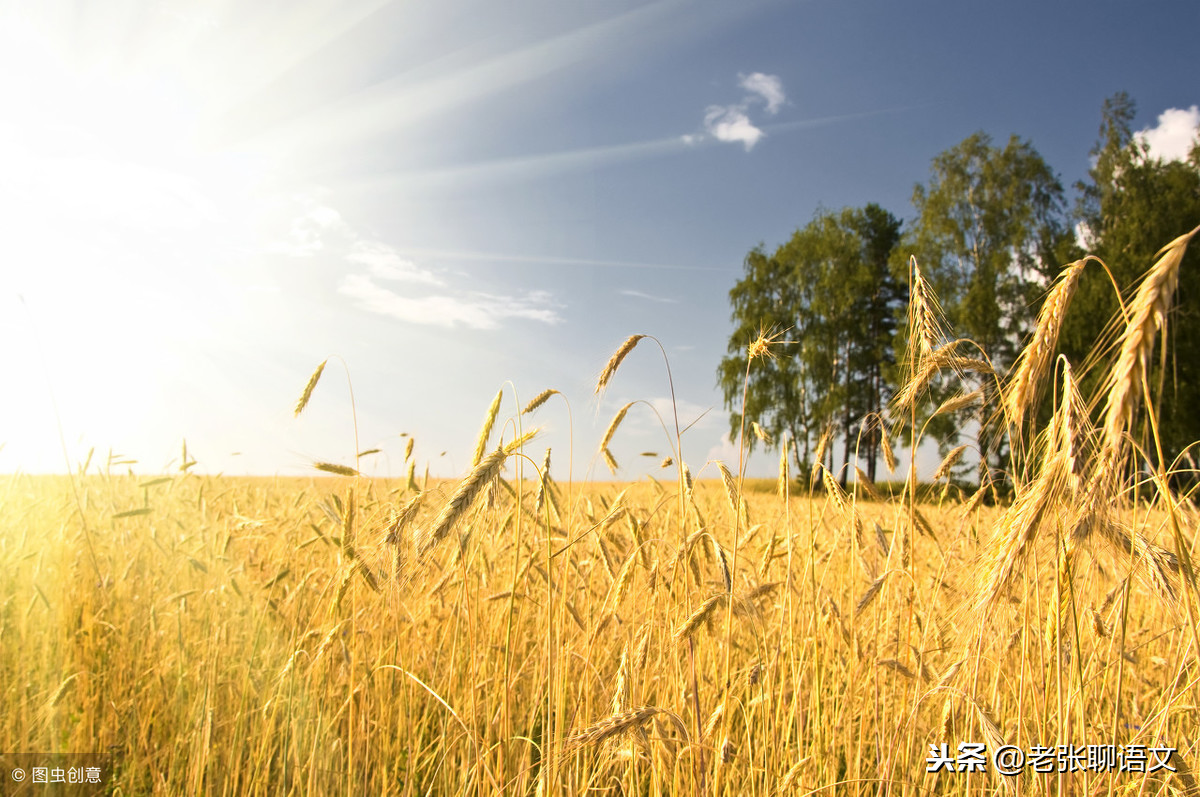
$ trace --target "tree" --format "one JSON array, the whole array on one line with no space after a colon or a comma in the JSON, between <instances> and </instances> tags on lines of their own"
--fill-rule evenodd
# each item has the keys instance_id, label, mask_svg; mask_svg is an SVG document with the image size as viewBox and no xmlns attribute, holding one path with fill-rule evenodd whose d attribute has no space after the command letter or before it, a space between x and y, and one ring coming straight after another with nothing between
<instances>
[{"instance_id":1,"label":"tree","mask_svg":"<svg viewBox=\"0 0 1200 797\"><path fill-rule=\"evenodd\" d=\"M1057 177L1029 142L1012 136L1002 149L993 145L989 136L979 131L933 159L929 184L915 186L912 201L919 214L906 236L900 255L914 254L937 294L955 333L980 345L1001 374L1010 366L1035 316L1035 301L1057 269L1057 253L1066 234L1063 188ZM988 406L994 398L991 379L980 380L986 397L976 416L980 455L986 457ZM943 448L950 443L942 434Z\"/></svg>"},{"instance_id":2,"label":"tree","mask_svg":"<svg viewBox=\"0 0 1200 797\"><path fill-rule=\"evenodd\" d=\"M899 238L900 221L874 203L862 209L845 209L836 214L820 210L811 222L769 256L759 247L746 256L745 275L730 292L735 328L728 346L729 354L718 368L718 379L731 415L731 434L740 431L747 344L764 330L789 331L786 337L795 343L774 360L757 362L751 369L744 414L775 436L787 430L797 443L796 462L802 473L808 466L812 445L830 423L844 439L843 461L849 461L855 441L873 479L879 444L878 424L868 424L860 440L857 431L866 417L881 414L890 394L897 309L907 298L889 268L891 252Z\"/></svg>"},{"instance_id":3,"label":"tree","mask_svg":"<svg viewBox=\"0 0 1200 797\"><path fill-rule=\"evenodd\" d=\"M899 313L907 304L906 284L897 278L890 265L891 256L900 239L900 220L872 202L860 211L843 211L841 221L854 235L858 244L846 276L846 284L849 290L849 310L842 331L850 343L848 377L849 399L843 425L846 449L845 460L849 460L851 431L865 415L872 415L876 421L864 428L862 442L869 478L874 482L883 426L883 413L896 380L895 339L900 328Z\"/></svg>"},{"instance_id":4,"label":"tree","mask_svg":"<svg viewBox=\"0 0 1200 797\"><path fill-rule=\"evenodd\" d=\"M744 261L745 276L729 291L735 328L729 343L729 356L722 360L718 369L718 383L722 387L726 404L734 413L731 417L731 436L740 432L742 414L743 381L746 377L747 346L764 330L790 330L798 338L805 334L796 310L811 299L811 291L797 279L791 266L766 253L761 245L749 252ZM812 437L812 414L809 407L809 396L799 361L786 355L770 361L770 367L751 368L745 396L745 413L747 420L755 421L776 440L786 432L797 445L806 444ZM752 436L747 440L752 451L756 439ZM801 462L797 449L797 465Z\"/></svg>"},{"instance_id":5,"label":"tree","mask_svg":"<svg viewBox=\"0 0 1200 797\"><path fill-rule=\"evenodd\" d=\"M1088 181L1077 185L1081 195L1075 211L1088 251L1104 260L1121 291L1129 293L1152 263L1158 249L1200 223L1200 144L1193 148L1189 161L1166 162L1152 156L1145 144L1132 133L1132 123L1136 112L1134 101L1122 91L1104 102L1098 140L1091 152L1094 162ZM1193 408L1200 405L1200 249L1193 244L1181 265L1175 303L1167 321L1166 369L1156 368L1149 383L1164 386L1159 400L1159 431L1168 462L1200 438L1200 417ZM1060 337L1060 350L1079 365L1098 350L1098 334L1118 312L1119 304L1112 282L1103 269L1088 266L1080 279ZM1099 370L1090 379L1093 387Z\"/></svg>"}]
</instances>

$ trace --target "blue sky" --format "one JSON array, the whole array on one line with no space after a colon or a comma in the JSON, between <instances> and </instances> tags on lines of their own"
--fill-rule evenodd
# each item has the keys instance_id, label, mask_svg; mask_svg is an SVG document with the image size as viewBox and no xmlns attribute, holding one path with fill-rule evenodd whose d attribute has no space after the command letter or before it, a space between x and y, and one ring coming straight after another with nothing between
<instances>
[{"instance_id":1,"label":"blue sky","mask_svg":"<svg viewBox=\"0 0 1200 797\"><path fill-rule=\"evenodd\" d=\"M1200 121L1194 56L1196 4L1091 2L980 4L750 0L567 3L529 0L506 2L48 2L0 5L0 331L8 345L0 407L0 471L52 472L113 449L150 473L177 466L181 439L207 472L306 474L314 459L353 464L354 433L345 373L335 358L303 417L290 411L314 365L335 354L347 364L356 398L359 446L385 452L362 461L367 474L403 475L404 434L414 435L419 468L450 477L466 468L482 417L497 389L505 389L502 420L545 387L560 389L572 408L555 399L532 419L546 430L534 450L553 447L556 479L608 476L594 449L612 414L628 400L671 406L662 353L645 341L626 361L601 402L591 392L600 368L628 334L655 334L669 359L684 434L684 456L696 473L713 457L737 463L714 373L731 331L727 297L750 247L780 245L818 209L878 203L907 220L913 185L927 178L930 159L975 131L1028 137L1068 186L1085 175L1104 99L1123 89L1138 102L1137 126L1165 158L1183 151ZM626 479L653 472L670 446L648 406L638 404L611 445ZM751 460L750 474L773 475L777 457L769 452Z\"/></svg>"}]
</instances>

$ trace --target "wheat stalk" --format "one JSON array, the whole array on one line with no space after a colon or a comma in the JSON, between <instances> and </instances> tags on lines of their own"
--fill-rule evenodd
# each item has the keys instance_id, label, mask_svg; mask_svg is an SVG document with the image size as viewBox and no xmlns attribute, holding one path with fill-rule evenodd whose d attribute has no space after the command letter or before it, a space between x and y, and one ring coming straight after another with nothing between
<instances>
[{"instance_id":1,"label":"wheat stalk","mask_svg":"<svg viewBox=\"0 0 1200 797\"><path fill-rule=\"evenodd\" d=\"M294 413L294 417L298 417L308 404L314 390L322 374L328 360L324 360L319 364L310 377L300 397L295 406Z\"/></svg>"},{"instance_id":2,"label":"wheat stalk","mask_svg":"<svg viewBox=\"0 0 1200 797\"><path fill-rule=\"evenodd\" d=\"M615 577L612 589L612 593L611 608L615 611L620 604L628 590L629 585L632 579L633 566L637 557L637 551L632 551L626 559L621 568Z\"/></svg>"},{"instance_id":3,"label":"wheat stalk","mask_svg":"<svg viewBox=\"0 0 1200 797\"><path fill-rule=\"evenodd\" d=\"M742 527L748 529L750 525L746 506L739 494L736 479L724 463L720 461L715 461L721 476L725 493L733 516L736 520L742 523Z\"/></svg>"},{"instance_id":4,"label":"wheat stalk","mask_svg":"<svg viewBox=\"0 0 1200 797\"><path fill-rule=\"evenodd\" d=\"M933 475L932 480L935 482L948 475L954 466L958 463L968 446L964 444L956 447L949 452L940 464Z\"/></svg>"},{"instance_id":5,"label":"wheat stalk","mask_svg":"<svg viewBox=\"0 0 1200 797\"><path fill-rule=\"evenodd\" d=\"M987 375L993 374L994 370L991 364L980 358L967 357L957 354L958 342L951 342L927 354L914 370L913 374L893 397L892 401L897 410L907 409L923 391L935 375L947 367L959 375L969 371Z\"/></svg>"},{"instance_id":6,"label":"wheat stalk","mask_svg":"<svg viewBox=\"0 0 1200 797\"><path fill-rule=\"evenodd\" d=\"M1033 404L1038 388L1045 376L1057 345L1062 322L1084 268L1089 261L1098 259L1091 255L1067 265L1048 294L1040 311L1033 336L1019 356L1004 394L1004 404L1011 424L1020 424L1026 412Z\"/></svg>"},{"instance_id":7,"label":"wheat stalk","mask_svg":"<svg viewBox=\"0 0 1200 797\"><path fill-rule=\"evenodd\" d=\"M851 525L857 539L861 540L863 528L861 518L838 482L827 468L821 466L820 470L825 487L839 511Z\"/></svg>"},{"instance_id":8,"label":"wheat stalk","mask_svg":"<svg viewBox=\"0 0 1200 797\"><path fill-rule=\"evenodd\" d=\"M488 410L478 436L472 460L472 467L477 466L483 458L494 424L498 414L504 391L500 389L491 403Z\"/></svg>"},{"instance_id":9,"label":"wheat stalk","mask_svg":"<svg viewBox=\"0 0 1200 797\"><path fill-rule=\"evenodd\" d=\"M890 442L888 431L881 421L880 424L880 437L881 449L884 456L885 463L889 473L894 473L896 469L897 463L893 449Z\"/></svg>"},{"instance_id":10,"label":"wheat stalk","mask_svg":"<svg viewBox=\"0 0 1200 797\"><path fill-rule=\"evenodd\" d=\"M879 503L885 503L885 500L879 492L877 487L865 472L859 467L855 465L856 481L856 486L861 487L871 501Z\"/></svg>"},{"instance_id":11,"label":"wheat stalk","mask_svg":"<svg viewBox=\"0 0 1200 797\"><path fill-rule=\"evenodd\" d=\"M628 411L635 402L629 402L620 408L604 432L599 448L606 451L617 429L625 417Z\"/></svg>"},{"instance_id":12,"label":"wheat stalk","mask_svg":"<svg viewBox=\"0 0 1200 797\"><path fill-rule=\"evenodd\" d=\"M705 600L685 621L673 634L675 640L681 642L691 637L701 625L709 622L717 609L728 602L729 592L721 592Z\"/></svg>"},{"instance_id":13,"label":"wheat stalk","mask_svg":"<svg viewBox=\"0 0 1200 797\"><path fill-rule=\"evenodd\" d=\"M1166 318L1178 281L1179 268L1190 240L1200 230L1199 226L1164 246L1156 255L1159 259L1151 268L1140 286L1130 307L1130 316L1119 342L1119 354L1109 378L1104 421L1102 429L1104 446L1111 460L1116 460L1123 447L1123 436L1136 407L1138 395L1146 380L1150 358L1155 344L1155 332L1166 327Z\"/></svg>"},{"instance_id":14,"label":"wheat stalk","mask_svg":"<svg viewBox=\"0 0 1200 797\"><path fill-rule=\"evenodd\" d=\"M733 574L729 558L724 548L711 533L706 533L707 538L711 546L714 559L717 564L722 576L723 583L727 592L732 594L732 578Z\"/></svg>"},{"instance_id":15,"label":"wheat stalk","mask_svg":"<svg viewBox=\"0 0 1200 797\"><path fill-rule=\"evenodd\" d=\"M686 727L678 716L666 709L653 706L644 706L612 715L565 739L565 748L571 749L586 745L597 744L636 728L640 728L643 723L655 716L661 714L667 716L679 731L684 740L688 738Z\"/></svg>"},{"instance_id":16,"label":"wheat stalk","mask_svg":"<svg viewBox=\"0 0 1200 797\"><path fill-rule=\"evenodd\" d=\"M967 393L962 393L951 397L941 404L934 412L934 416L953 413L965 408L982 402L984 398L984 394L982 389L978 389Z\"/></svg>"},{"instance_id":17,"label":"wheat stalk","mask_svg":"<svg viewBox=\"0 0 1200 797\"><path fill-rule=\"evenodd\" d=\"M876 662L877 666L884 666L896 672L908 680L915 681L917 677L911 669L898 660L893 658L881 659Z\"/></svg>"},{"instance_id":18,"label":"wheat stalk","mask_svg":"<svg viewBox=\"0 0 1200 797\"><path fill-rule=\"evenodd\" d=\"M535 506L534 511L536 515L540 516L544 506L549 482L549 473L551 461L551 449L547 447L539 476L537 492L535 498Z\"/></svg>"},{"instance_id":19,"label":"wheat stalk","mask_svg":"<svg viewBox=\"0 0 1200 797\"><path fill-rule=\"evenodd\" d=\"M387 530L384 542L388 544L399 545L403 531L415 516L424 497L424 493L418 493L398 510Z\"/></svg>"},{"instance_id":20,"label":"wheat stalk","mask_svg":"<svg viewBox=\"0 0 1200 797\"><path fill-rule=\"evenodd\" d=\"M777 493L780 500L786 500L788 496L789 476L788 446L786 438L781 439L780 452L777 481Z\"/></svg>"},{"instance_id":21,"label":"wheat stalk","mask_svg":"<svg viewBox=\"0 0 1200 797\"><path fill-rule=\"evenodd\" d=\"M595 392L598 395L602 394L624 358L632 351L639 341L648 336L640 334L635 334L626 339L609 360L604 367L598 380Z\"/></svg>"},{"instance_id":22,"label":"wheat stalk","mask_svg":"<svg viewBox=\"0 0 1200 797\"><path fill-rule=\"evenodd\" d=\"M417 551L418 555L423 555L429 551L447 535L457 521L462 517L485 486L498 475L508 454L504 448L498 448L479 462L472 471L458 486L448 502L428 529L418 537Z\"/></svg>"},{"instance_id":23,"label":"wheat stalk","mask_svg":"<svg viewBox=\"0 0 1200 797\"><path fill-rule=\"evenodd\" d=\"M871 604L880 592L887 578L893 571L888 571L876 578L859 599L856 605L854 612L855 616L862 614Z\"/></svg>"},{"instance_id":24,"label":"wheat stalk","mask_svg":"<svg viewBox=\"0 0 1200 797\"><path fill-rule=\"evenodd\" d=\"M313 467L321 471L337 475L353 477L359 475L358 471L350 467L333 463L323 462L316 462Z\"/></svg>"},{"instance_id":25,"label":"wheat stalk","mask_svg":"<svg viewBox=\"0 0 1200 797\"><path fill-rule=\"evenodd\" d=\"M911 305L913 329L913 339L917 340L918 348L916 362L921 364L937 349L944 336L939 319L941 313L934 295L922 274L915 256L911 256L910 263L912 278Z\"/></svg>"},{"instance_id":26,"label":"wheat stalk","mask_svg":"<svg viewBox=\"0 0 1200 797\"><path fill-rule=\"evenodd\" d=\"M832 434L832 426L827 425L818 441L817 445L815 449L812 461L814 464L813 478L816 479L816 469L819 465L822 469L825 451L830 441Z\"/></svg>"},{"instance_id":27,"label":"wheat stalk","mask_svg":"<svg viewBox=\"0 0 1200 797\"><path fill-rule=\"evenodd\" d=\"M1034 542L1047 514L1051 511L1063 483L1063 459L1057 452L1051 452L1034 482L1026 489L1019 492L1013 504L1002 516L988 557L990 572L980 580L977 607L983 608L996 599L1015 571L1023 561Z\"/></svg>"},{"instance_id":28,"label":"wheat stalk","mask_svg":"<svg viewBox=\"0 0 1200 797\"><path fill-rule=\"evenodd\" d=\"M546 389L533 398L526 406L521 414L527 414L533 412L544 404L554 395L560 392L554 389Z\"/></svg>"}]
</instances>

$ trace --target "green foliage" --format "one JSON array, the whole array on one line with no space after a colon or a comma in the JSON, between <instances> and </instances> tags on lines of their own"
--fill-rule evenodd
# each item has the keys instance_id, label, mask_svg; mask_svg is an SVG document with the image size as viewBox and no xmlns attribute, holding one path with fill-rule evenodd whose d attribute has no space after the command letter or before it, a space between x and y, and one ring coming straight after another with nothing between
<instances>
[{"instance_id":1,"label":"green foliage","mask_svg":"<svg viewBox=\"0 0 1200 797\"><path fill-rule=\"evenodd\" d=\"M1031 305L1056 267L1051 250L1065 229L1063 190L1057 177L1029 142L1012 135L1004 149L993 146L990 137L979 131L933 159L929 184L915 186L912 200L919 214L907 234L905 254L914 252L938 295L955 332L978 343L1001 368L1011 364L1034 317Z\"/></svg>"},{"instance_id":2,"label":"green foliage","mask_svg":"<svg viewBox=\"0 0 1200 797\"><path fill-rule=\"evenodd\" d=\"M744 276L730 292L734 330L717 373L735 436L740 432L744 399L746 420L757 422L778 440L786 431L796 442L796 462L803 473L815 442L830 423L845 445L844 462L855 448L874 479L879 429L864 420L880 416L902 377L896 366L907 345L902 319L908 293L907 260L914 254L943 309L952 335L975 342L1003 379L1028 337L1048 289L1063 266L1084 256L1077 233L1111 270L1088 265L1065 316L1059 344L1087 383L1087 360L1111 355L1112 319L1119 315L1118 291L1128 297L1160 248L1200 222L1200 142L1185 163L1153 159L1132 131L1135 107L1124 92L1106 101L1088 181L1079 184L1075 212L1068 214L1061 182L1030 142L1013 135L1002 147L981 131L933 158L928 183L916 185L912 199L918 215L900 237L900 222L877 205L819 213L772 254L760 246L746 256ZM1166 455L1173 459L1200 437L1200 414L1188 410L1200 404L1200 248L1192 247L1182 265L1176 303L1168 321L1168 343L1152 375ZM926 403L917 410L918 427L931 418L933 406L956 391L983 388L985 400L976 408L933 417L924 431L948 452L966 426L977 429L977 447L1002 466L1007 458L996 408L996 377L948 375L931 383ZM784 332L791 345L777 344L779 358L751 363L746 394L748 344L763 333Z\"/></svg>"},{"instance_id":3,"label":"green foliage","mask_svg":"<svg viewBox=\"0 0 1200 797\"><path fill-rule=\"evenodd\" d=\"M731 434L739 433L749 343L765 330L786 331L792 345L782 346L778 358L753 362L749 370L749 388L745 396L745 419L755 421L777 439L786 431L797 444L797 465L806 469L811 448L831 418L845 440L847 457L865 417L880 414L890 394L889 385L894 366L893 341L897 328L898 308L908 299L889 267L890 254L899 238L900 221L873 203L864 208L821 213L770 256L760 246L746 256L744 276L730 292L735 328L717 374L731 416ZM879 442L877 425L868 424L858 448L873 472Z\"/></svg>"},{"instance_id":4,"label":"green foliage","mask_svg":"<svg viewBox=\"0 0 1200 797\"><path fill-rule=\"evenodd\" d=\"M1031 143L1012 135L1003 148L994 146L989 135L979 131L934 158L928 184L914 187L913 202L918 214L897 254L904 258L914 254L943 307L954 335L974 341L988 356L999 374L1003 374L1016 358L1021 343L1036 319L1037 300L1058 268L1058 257L1068 236L1062 184ZM956 443L960 429L973 418L977 428L977 449L1003 460L1002 438L991 426L994 379L981 376L976 387L984 388L986 400L977 409L937 418L927 431L945 452ZM945 398L935 390L934 397Z\"/></svg>"}]
</instances>

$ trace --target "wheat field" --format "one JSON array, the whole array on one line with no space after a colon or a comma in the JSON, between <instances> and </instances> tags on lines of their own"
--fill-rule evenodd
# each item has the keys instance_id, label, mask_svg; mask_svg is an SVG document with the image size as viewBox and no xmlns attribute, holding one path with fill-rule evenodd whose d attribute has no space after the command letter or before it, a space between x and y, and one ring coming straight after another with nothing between
<instances>
[{"instance_id":1,"label":"wheat field","mask_svg":"<svg viewBox=\"0 0 1200 797\"><path fill-rule=\"evenodd\" d=\"M458 481L368 479L346 468L306 479L228 478L190 473L144 478L86 466L72 477L5 476L0 484L0 751L99 753L110 763L104 794L695 794L1177 794L1200 795L1193 772L1200 749L1200 626L1192 566L1196 509L1174 486L1175 468L1156 459L1145 387L1161 321L1169 309L1180 260L1193 232L1166 246L1114 331L1095 395L1080 396L1082 365L1053 360L1057 329L1084 261L1065 269L1011 378L995 379L985 358L949 337L915 266L908 377L887 427L889 465L904 436L920 440L919 398L935 380L965 384L939 411L990 401L1014 453L1010 491L986 482L979 490L943 478L918 485L917 473L897 471L878 484L817 468L810 481L789 474L786 441L778 480L745 480L738 463L664 462L661 478L629 482L556 482L535 428L542 413L566 412L565 397L548 390L506 418L499 395L485 417L470 472ZM598 392L619 377L623 358L655 354L653 338L635 335L602 368ZM747 342L747 369L773 356L774 336ZM627 407L615 414L596 455L616 468L610 449ZM1022 752L1027 762L1004 775L992 757L1000 749ZM1030 425L1037 401L1050 402L1049 422ZM297 414L320 383L320 367L303 390Z\"/></svg>"}]
</instances>

